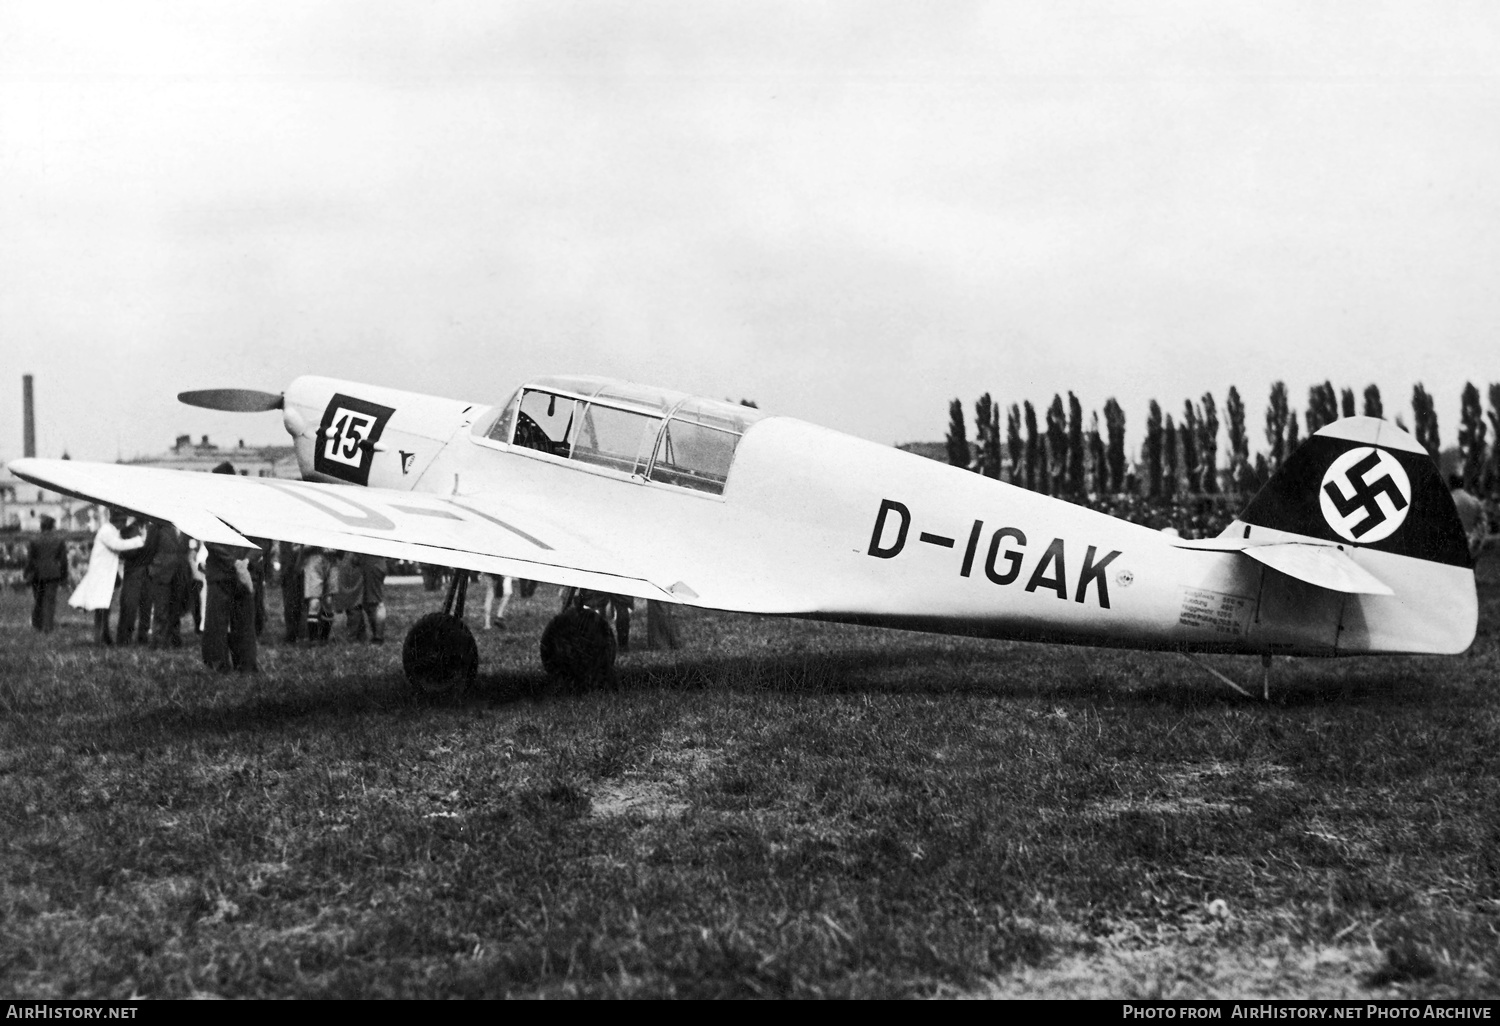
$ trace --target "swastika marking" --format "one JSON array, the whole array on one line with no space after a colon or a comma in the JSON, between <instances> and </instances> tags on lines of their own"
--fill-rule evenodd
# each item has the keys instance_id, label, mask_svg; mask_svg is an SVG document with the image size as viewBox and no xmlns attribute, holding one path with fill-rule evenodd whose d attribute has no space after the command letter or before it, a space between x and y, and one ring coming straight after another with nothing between
<instances>
[{"instance_id":1,"label":"swastika marking","mask_svg":"<svg viewBox=\"0 0 1500 1026\"><path fill-rule=\"evenodd\" d=\"M1330 528L1341 537L1351 542L1372 543L1390 536L1401 526L1409 511L1412 492L1409 477L1394 456L1385 450L1362 446L1346 452L1332 462L1323 476L1320 493L1321 511Z\"/></svg>"}]
</instances>

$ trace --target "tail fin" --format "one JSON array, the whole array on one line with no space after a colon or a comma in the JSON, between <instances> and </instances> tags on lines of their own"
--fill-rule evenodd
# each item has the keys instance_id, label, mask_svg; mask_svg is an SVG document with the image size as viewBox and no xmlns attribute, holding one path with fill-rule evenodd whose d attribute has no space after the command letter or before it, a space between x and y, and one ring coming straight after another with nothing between
<instances>
[{"instance_id":1,"label":"tail fin","mask_svg":"<svg viewBox=\"0 0 1500 1026\"><path fill-rule=\"evenodd\" d=\"M1351 417L1326 425L1297 449L1221 537L1242 538L1252 546L1262 541L1332 543L1391 590L1392 594L1349 594L1343 601L1336 646L1340 652L1462 652L1472 641L1477 621L1477 600L1467 539L1453 501L1432 458L1414 438L1390 422L1371 417Z\"/></svg>"},{"instance_id":2,"label":"tail fin","mask_svg":"<svg viewBox=\"0 0 1500 1026\"><path fill-rule=\"evenodd\" d=\"M1387 421L1369 417L1351 417L1332 422L1310 437L1260 491L1238 518L1243 525L1284 531L1342 545L1363 548L1465 568L1473 568L1466 538L1451 496L1427 451L1408 434Z\"/></svg>"}]
</instances>

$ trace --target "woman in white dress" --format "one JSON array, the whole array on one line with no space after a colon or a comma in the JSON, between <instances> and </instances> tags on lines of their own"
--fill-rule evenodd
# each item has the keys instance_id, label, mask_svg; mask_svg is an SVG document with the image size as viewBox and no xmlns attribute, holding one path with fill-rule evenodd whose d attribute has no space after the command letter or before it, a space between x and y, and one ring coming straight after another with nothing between
<instances>
[{"instance_id":1,"label":"woman in white dress","mask_svg":"<svg viewBox=\"0 0 1500 1026\"><path fill-rule=\"evenodd\" d=\"M127 517L123 511L111 510L108 519L96 532L89 561L88 570L68 600L71 607L94 611L96 642L102 645L113 644L109 629L109 612L117 582L120 564L119 553L141 548L146 540L144 531L129 539L122 537L121 530L126 525Z\"/></svg>"}]
</instances>

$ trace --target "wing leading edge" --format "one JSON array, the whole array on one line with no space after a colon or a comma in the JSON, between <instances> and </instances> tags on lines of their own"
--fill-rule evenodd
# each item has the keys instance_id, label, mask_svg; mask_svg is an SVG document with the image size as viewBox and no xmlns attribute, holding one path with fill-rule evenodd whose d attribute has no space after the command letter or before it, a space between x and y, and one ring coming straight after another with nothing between
<instances>
[{"instance_id":1,"label":"wing leading edge","mask_svg":"<svg viewBox=\"0 0 1500 1026\"><path fill-rule=\"evenodd\" d=\"M550 582L652 599L681 600L612 551L529 512L508 508L491 496L446 497L428 493L332 485L282 479L238 477L84 462L27 458L7 464L17 476L44 487L173 523L192 538L234 545L249 545L253 536Z\"/></svg>"}]
</instances>

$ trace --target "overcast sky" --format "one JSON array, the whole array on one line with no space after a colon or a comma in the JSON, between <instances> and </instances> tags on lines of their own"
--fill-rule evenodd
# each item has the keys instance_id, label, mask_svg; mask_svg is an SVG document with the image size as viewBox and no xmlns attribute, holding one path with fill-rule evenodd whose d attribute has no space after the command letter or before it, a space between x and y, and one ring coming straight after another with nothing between
<instances>
[{"instance_id":1,"label":"overcast sky","mask_svg":"<svg viewBox=\"0 0 1500 1026\"><path fill-rule=\"evenodd\" d=\"M1387 408L1407 411L1414 381L1436 394L1444 444L1453 444L1462 384L1500 379L1500 7L1487 3L940 2L417 2L75 3L4 0L0 15L0 458L21 455L21 374L36 375L40 454L104 459L162 450L179 433L274 443L285 439L275 415L219 415L175 403L177 390L232 384L274 390L308 371L495 403L529 375L592 372L740 399L882 442L943 438L949 399L1046 402L1072 388L1089 411L1119 398L1135 451L1150 398L1179 417L1184 399L1237 386L1248 402L1256 448L1269 383L1284 378L1299 409L1311 384L1381 385Z\"/></svg>"}]
</instances>

